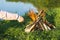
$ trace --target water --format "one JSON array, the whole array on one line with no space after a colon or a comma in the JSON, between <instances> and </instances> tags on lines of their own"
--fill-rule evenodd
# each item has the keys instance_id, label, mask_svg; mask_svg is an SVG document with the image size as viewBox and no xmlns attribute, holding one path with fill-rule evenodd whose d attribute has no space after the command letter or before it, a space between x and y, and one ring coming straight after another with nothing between
<instances>
[{"instance_id":1,"label":"water","mask_svg":"<svg viewBox=\"0 0 60 40\"><path fill-rule=\"evenodd\" d=\"M31 9L35 11L33 12L37 12L37 8L35 7L34 6L34 5L30 3L18 2L9 2L5 0L0 0L0 10L9 12L16 13L22 16L23 15L29 11Z\"/></svg>"}]
</instances>

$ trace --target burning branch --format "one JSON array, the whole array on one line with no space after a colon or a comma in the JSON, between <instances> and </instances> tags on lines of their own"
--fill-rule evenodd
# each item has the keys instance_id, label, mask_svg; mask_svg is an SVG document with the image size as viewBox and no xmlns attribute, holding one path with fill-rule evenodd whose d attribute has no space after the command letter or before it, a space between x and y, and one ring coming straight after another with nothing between
<instances>
[{"instance_id":1,"label":"burning branch","mask_svg":"<svg viewBox=\"0 0 60 40\"><path fill-rule=\"evenodd\" d=\"M28 15L29 15L29 16L33 21L34 22L26 26L25 31L26 32L28 33L36 29L37 28L41 30L46 30L47 31L53 29L51 28L55 28L55 26L49 23L45 18L46 15L45 14L44 10L42 10L37 14L35 14L34 11L30 11Z\"/></svg>"}]
</instances>

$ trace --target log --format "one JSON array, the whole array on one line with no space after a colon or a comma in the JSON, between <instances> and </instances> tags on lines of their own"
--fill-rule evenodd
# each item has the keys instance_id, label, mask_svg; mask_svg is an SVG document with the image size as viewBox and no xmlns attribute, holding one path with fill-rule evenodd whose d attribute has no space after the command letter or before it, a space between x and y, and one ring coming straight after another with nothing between
<instances>
[{"instance_id":1,"label":"log","mask_svg":"<svg viewBox=\"0 0 60 40\"><path fill-rule=\"evenodd\" d=\"M49 23L46 19L44 23L52 29L55 29L56 27L50 23Z\"/></svg>"},{"instance_id":2,"label":"log","mask_svg":"<svg viewBox=\"0 0 60 40\"><path fill-rule=\"evenodd\" d=\"M25 29L25 33L26 31L27 33L33 30L34 27L35 29L35 26L39 20L36 20L40 18L39 17L35 20L37 21L33 20L36 22L32 22L34 23L28 25ZM32 20L34 19L30 16L32 19ZM29 15L30 15L30 14L29 13Z\"/></svg>"},{"instance_id":3,"label":"log","mask_svg":"<svg viewBox=\"0 0 60 40\"><path fill-rule=\"evenodd\" d=\"M37 29L37 28L41 30L46 30L46 31L51 30L52 28L55 28L55 26L51 24L46 19L43 18L45 17L45 14L43 10L42 10L38 13L38 15L35 15L36 17L34 18L34 12L31 13L31 14L29 14L32 20L34 20L33 23L26 26L26 28L25 28L25 32L29 33L29 32L34 31L35 29ZM32 14L32 16L31 15ZM32 14L33 13L33 14ZM37 18L36 18L37 17Z\"/></svg>"}]
</instances>

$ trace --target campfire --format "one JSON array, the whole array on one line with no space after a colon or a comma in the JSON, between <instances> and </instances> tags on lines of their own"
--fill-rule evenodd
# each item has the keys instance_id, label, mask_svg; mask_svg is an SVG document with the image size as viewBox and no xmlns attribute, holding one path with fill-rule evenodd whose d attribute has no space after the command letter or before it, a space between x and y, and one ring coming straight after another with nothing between
<instances>
[{"instance_id":1,"label":"campfire","mask_svg":"<svg viewBox=\"0 0 60 40\"><path fill-rule=\"evenodd\" d=\"M46 12L45 14L44 10L39 10L41 11L37 13L39 14L34 13L34 11L32 10L28 13L29 17L33 20L33 22L27 25L25 29L25 32L29 33L30 32L35 30L38 29L43 31L46 30L46 31L54 29L55 27L53 24L49 23L45 17L46 17Z\"/></svg>"}]
</instances>

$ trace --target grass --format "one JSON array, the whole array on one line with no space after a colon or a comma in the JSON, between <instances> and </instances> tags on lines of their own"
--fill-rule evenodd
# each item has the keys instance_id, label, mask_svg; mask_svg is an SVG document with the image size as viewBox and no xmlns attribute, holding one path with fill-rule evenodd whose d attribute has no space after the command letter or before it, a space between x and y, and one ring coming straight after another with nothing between
<instances>
[{"instance_id":1,"label":"grass","mask_svg":"<svg viewBox=\"0 0 60 40\"><path fill-rule=\"evenodd\" d=\"M46 14L48 15L46 17L48 21L56 26L56 29L52 29L54 30L48 31L49 32L37 30L33 32L31 32L28 34L24 32L25 26L28 25L31 20L27 15L23 16L25 19L26 20L22 23L20 23L16 21L0 21L0 40L60 40L60 11L58 7L57 9L53 9L52 11L52 9L47 11Z\"/></svg>"},{"instance_id":2,"label":"grass","mask_svg":"<svg viewBox=\"0 0 60 40\"><path fill-rule=\"evenodd\" d=\"M46 10L43 8L48 8L48 10L46 12L46 17L48 21L56 26L56 29L54 29L50 31L46 32L47 31L43 31L37 30L33 32L31 32L28 34L24 32L25 26L29 24L31 20L27 15L23 16L25 19L26 20L22 23L20 23L16 21L0 21L0 40L60 40L60 0L56 1L58 0L43 0L45 1L39 0L34 1L36 0L24 0L26 1L20 0L8 0L6 1L11 1L16 2L14 1L19 2L17 1L28 2L32 3L39 9L40 8Z\"/></svg>"}]
</instances>

